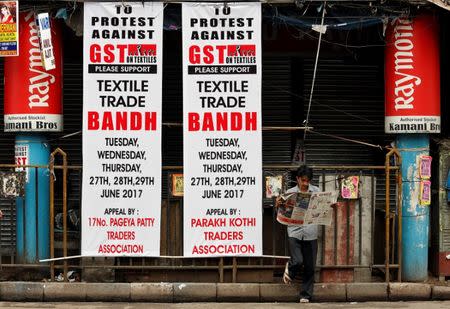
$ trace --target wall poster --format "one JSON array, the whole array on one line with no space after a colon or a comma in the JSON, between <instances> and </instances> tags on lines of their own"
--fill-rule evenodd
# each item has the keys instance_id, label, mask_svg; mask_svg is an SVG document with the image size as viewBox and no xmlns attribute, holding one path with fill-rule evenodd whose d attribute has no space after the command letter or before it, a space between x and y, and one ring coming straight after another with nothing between
<instances>
[{"instance_id":1,"label":"wall poster","mask_svg":"<svg viewBox=\"0 0 450 309\"><path fill-rule=\"evenodd\" d=\"M182 3L183 74L184 199L184 255L190 257L231 256L258 256L262 254L262 149L261 114L261 3Z\"/></svg>"},{"instance_id":2,"label":"wall poster","mask_svg":"<svg viewBox=\"0 0 450 309\"><path fill-rule=\"evenodd\" d=\"M422 155L419 157L419 175L421 179L430 179L431 177L431 168L432 156Z\"/></svg>"},{"instance_id":3,"label":"wall poster","mask_svg":"<svg viewBox=\"0 0 450 309\"><path fill-rule=\"evenodd\" d=\"M429 206L431 203L431 181L429 180L421 180L420 183L420 189L419 200L419 204L423 206Z\"/></svg>"},{"instance_id":4,"label":"wall poster","mask_svg":"<svg viewBox=\"0 0 450 309\"><path fill-rule=\"evenodd\" d=\"M19 5L18 1L0 1L0 56L15 56L19 55L19 44L18 25L18 21Z\"/></svg>"},{"instance_id":5,"label":"wall poster","mask_svg":"<svg viewBox=\"0 0 450 309\"><path fill-rule=\"evenodd\" d=\"M359 176L343 176L341 180L341 194L342 198L347 199L357 199L359 196L359 180L360 182Z\"/></svg>"},{"instance_id":6,"label":"wall poster","mask_svg":"<svg viewBox=\"0 0 450 309\"><path fill-rule=\"evenodd\" d=\"M160 256L161 175L161 112L162 90L162 46L163 4L158 2L97 3L85 2L84 13L84 47L83 144L82 234L82 255L91 256Z\"/></svg>"}]
</instances>

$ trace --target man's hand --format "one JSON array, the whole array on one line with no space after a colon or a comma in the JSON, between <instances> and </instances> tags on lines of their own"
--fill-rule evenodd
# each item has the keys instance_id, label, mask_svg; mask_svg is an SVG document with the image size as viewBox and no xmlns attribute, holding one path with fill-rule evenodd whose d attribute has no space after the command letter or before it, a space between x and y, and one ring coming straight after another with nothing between
<instances>
[{"instance_id":1,"label":"man's hand","mask_svg":"<svg viewBox=\"0 0 450 309\"><path fill-rule=\"evenodd\" d=\"M281 195L278 195L276 198L275 204L275 208L278 208L281 203L282 197L281 199Z\"/></svg>"},{"instance_id":2,"label":"man's hand","mask_svg":"<svg viewBox=\"0 0 450 309\"><path fill-rule=\"evenodd\" d=\"M0 219L2 219L3 215L2 211L0 209Z\"/></svg>"}]
</instances>

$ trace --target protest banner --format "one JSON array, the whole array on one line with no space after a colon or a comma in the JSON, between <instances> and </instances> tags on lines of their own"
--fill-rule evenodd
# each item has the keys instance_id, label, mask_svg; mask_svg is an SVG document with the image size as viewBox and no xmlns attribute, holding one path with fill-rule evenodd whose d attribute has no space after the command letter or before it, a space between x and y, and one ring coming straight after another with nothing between
<instances>
[{"instance_id":1,"label":"protest banner","mask_svg":"<svg viewBox=\"0 0 450 309\"><path fill-rule=\"evenodd\" d=\"M84 43L83 144L82 232L82 255L91 256L160 256L161 171L161 112L162 90L162 46L163 4L158 2L146 3L95 3L87 2L84 8Z\"/></svg>"},{"instance_id":2,"label":"protest banner","mask_svg":"<svg viewBox=\"0 0 450 309\"><path fill-rule=\"evenodd\" d=\"M262 146L261 123L261 3L182 3L183 72L184 203L184 255L189 257L232 256L257 256L262 254Z\"/></svg>"}]
</instances>

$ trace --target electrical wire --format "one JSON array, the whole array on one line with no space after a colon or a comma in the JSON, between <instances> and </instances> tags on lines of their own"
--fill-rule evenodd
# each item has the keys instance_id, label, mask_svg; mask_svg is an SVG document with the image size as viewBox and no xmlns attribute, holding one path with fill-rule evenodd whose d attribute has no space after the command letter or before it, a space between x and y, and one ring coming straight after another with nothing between
<instances>
[{"instance_id":1,"label":"electrical wire","mask_svg":"<svg viewBox=\"0 0 450 309\"><path fill-rule=\"evenodd\" d=\"M322 8L322 14L321 25L319 31L319 37L316 55L314 69L312 82L307 113L304 125L306 127L308 127L310 110L311 106L314 88L316 77L317 67L319 55L320 51L322 34L323 30L324 20L326 10L326 6L327 2L325 1ZM304 141L306 140L306 136L307 130L305 130L303 139Z\"/></svg>"},{"instance_id":2,"label":"electrical wire","mask_svg":"<svg viewBox=\"0 0 450 309\"><path fill-rule=\"evenodd\" d=\"M332 106L325 104L321 103L313 98L312 102L316 105L326 107L334 111L341 113L350 117L351 117L375 124L378 124L378 122L358 115L352 114L341 109L338 109ZM305 99L305 97L299 94L281 88L273 85L268 82L265 82L264 85L266 87L270 87L272 88L288 94L301 99Z\"/></svg>"},{"instance_id":3,"label":"electrical wire","mask_svg":"<svg viewBox=\"0 0 450 309\"><path fill-rule=\"evenodd\" d=\"M351 139L347 138L332 134L328 134L319 132L315 130L309 129L304 130L318 135L329 137L330 137L341 140L354 143L363 145L379 149L381 150L386 149L392 149L391 147L387 146L376 145L374 144L369 143L354 139Z\"/></svg>"}]
</instances>

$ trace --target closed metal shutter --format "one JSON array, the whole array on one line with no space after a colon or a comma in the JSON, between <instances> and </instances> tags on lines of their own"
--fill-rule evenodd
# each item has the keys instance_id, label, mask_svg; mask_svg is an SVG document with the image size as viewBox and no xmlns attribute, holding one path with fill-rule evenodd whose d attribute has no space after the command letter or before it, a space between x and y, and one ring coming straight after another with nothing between
<instances>
[{"instance_id":1,"label":"closed metal shutter","mask_svg":"<svg viewBox=\"0 0 450 309\"><path fill-rule=\"evenodd\" d=\"M384 74L382 58L373 58L374 63L359 63L353 60L341 59L319 59L309 119L309 125L319 132L376 145L387 146L391 140L395 140L395 136L389 136L384 133ZM305 141L306 160L309 165L385 165L386 150L341 140L331 137L308 133ZM313 74L314 66L314 59L304 59L304 114L306 118ZM376 188L376 207L381 209L385 208L385 178L384 171L377 170L373 173L377 177ZM396 203L396 192L394 175L391 179L390 202L393 208Z\"/></svg>"},{"instance_id":2,"label":"closed metal shutter","mask_svg":"<svg viewBox=\"0 0 450 309\"><path fill-rule=\"evenodd\" d=\"M385 145L384 124L384 106L383 67L377 64L363 64L337 59L320 59L317 70L315 88L309 116L309 125L321 133L337 135L348 139L352 139L369 143ZM384 164L384 152L375 148L350 142L340 140L330 137L308 133L306 139L306 159L309 164L338 165L363 165ZM315 61L308 59L304 61L304 113L306 117Z\"/></svg>"},{"instance_id":3,"label":"closed metal shutter","mask_svg":"<svg viewBox=\"0 0 450 309\"><path fill-rule=\"evenodd\" d=\"M59 147L65 151L68 155L69 165L81 165L82 161L82 145L81 147L82 136L81 132L82 128L83 95L83 70L81 58L79 62L72 61L64 63L63 87L63 103L64 125L64 133L51 134L49 138L52 148ZM78 132L78 134L63 138L58 137Z\"/></svg>"},{"instance_id":4,"label":"closed metal shutter","mask_svg":"<svg viewBox=\"0 0 450 309\"><path fill-rule=\"evenodd\" d=\"M0 154L0 163L5 164L14 164L14 145L15 135L14 133L4 132L4 78L0 78L0 106L2 114L0 118L0 131L1 129L0 145L1 149ZM0 61L0 76L4 77L4 62L3 57Z\"/></svg>"},{"instance_id":5,"label":"closed metal shutter","mask_svg":"<svg viewBox=\"0 0 450 309\"><path fill-rule=\"evenodd\" d=\"M165 53L163 61L163 86L162 117L163 123L174 123L181 124L183 116L182 74L181 51L180 49L178 53ZM183 133L182 126L163 126L162 131L162 162L163 166L181 166L183 163L183 152L182 135Z\"/></svg>"},{"instance_id":6,"label":"closed metal shutter","mask_svg":"<svg viewBox=\"0 0 450 309\"><path fill-rule=\"evenodd\" d=\"M292 103L293 97L292 86L291 59L287 57L267 57L263 58L262 87L262 118L263 126L269 127L272 126L292 126ZM278 163L290 163L292 156L292 132L276 130L263 130L263 164Z\"/></svg>"},{"instance_id":7,"label":"closed metal shutter","mask_svg":"<svg viewBox=\"0 0 450 309\"><path fill-rule=\"evenodd\" d=\"M81 132L82 128L83 96L83 76L82 57L78 57L80 58L67 60L64 64L63 87L63 103L64 125L64 133L53 133L49 135L49 143L52 150L58 147L67 153L68 159L68 164L72 166L76 165L79 166L82 164L82 147L89 147L89 145L82 145L82 136ZM81 169L69 169L67 186L68 209L72 209L79 210L81 203L81 183L82 173ZM62 170L55 171L57 181L55 184L55 198L56 212L62 212ZM57 165L63 163L58 155L55 159ZM63 137L70 134L75 134L67 137Z\"/></svg>"}]
</instances>

